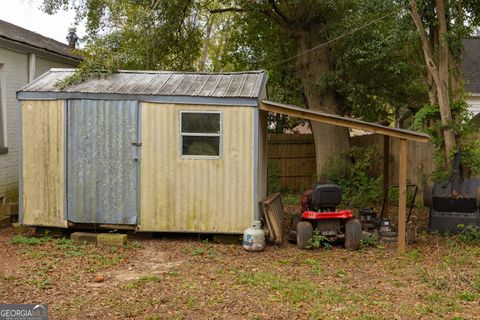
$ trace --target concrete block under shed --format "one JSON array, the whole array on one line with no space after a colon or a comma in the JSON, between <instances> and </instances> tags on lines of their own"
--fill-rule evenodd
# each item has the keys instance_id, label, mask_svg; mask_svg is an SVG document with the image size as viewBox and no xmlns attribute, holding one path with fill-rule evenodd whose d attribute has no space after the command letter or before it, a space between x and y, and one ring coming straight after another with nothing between
<instances>
[{"instance_id":1,"label":"concrete block under shed","mask_svg":"<svg viewBox=\"0 0 480 320\"><path fill-rule=\"evenodd\" d=\"M97 243L100 244L111 247L115 247L119 248L124 246L126 244L127 240L127 235L125 234L117 234L101 233L103 234L98 234L97 239Z\"/></svg>"},{"instance_id":2,"label":"concrete block under shed","mask_svg":"<svg viewBox=\"0 0 480 320\"><path fill-rule=\"evenodd\" d=\"M72 241L78 244L85 244L83 243L92 244L97 244L97 234L93 233L81 232L73 232L70 237Z\"/></svg>"}]
</instances>

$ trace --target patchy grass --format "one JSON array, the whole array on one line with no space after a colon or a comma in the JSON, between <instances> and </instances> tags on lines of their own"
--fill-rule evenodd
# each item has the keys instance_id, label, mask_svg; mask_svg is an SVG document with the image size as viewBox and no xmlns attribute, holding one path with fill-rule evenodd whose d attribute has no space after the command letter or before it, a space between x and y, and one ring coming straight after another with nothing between
<instances>
[{"instance_id":1,"label":"patchy grass","mask_svg":"<svg viewBox=\"0 0 480 320\"><path fill-rule=\"evenodd\" d=\"M131 290L140 286L142 286L148 283L156 283L162 281L163 278L161 276L157 275L144 275L146 276L142 276L138 279L127 284L125 287L126 290Z\"/></svg>"},{"instance_id":2,"label":"patchy grass","mask_svg":"<svg viewBox=\"0 0 480 320\"><path fill-rule=\"evenodd\" d=\"M472 319L472 315L480 314L480 246L454 237L424 236L404 254L398 255L392 245L365 246L362 251L354 252L335 247L330 250L300 251L291 245L269 246L262 253L243 252L241 245L179 240L147 240L118 249L75 244L68 239L31 238L0 234L0 304L15 301L36 301L48 303L52 319L82 318L103 319L208 319L225 317L237 319ZM139 271L137 267L145 265L162 268ZM99 274L105 275L105 281L97 284L94 277ZM123 274L125 278L115 278L115 274Z\"/></svg>"},{"instance_id":3,"label":"patchy grass","mask_svg":"<svg viewBox=\"0 0 480 320\"><path fill-rule=\"evenodd\" d=\"M30 246L43 244L49 242L53 240L53 238L47 236L43 237L29 237L21 235L16 235L10 239L10 243L15 245L19 244L24 245L28 245Z\"/></svg>"}]
</instances>

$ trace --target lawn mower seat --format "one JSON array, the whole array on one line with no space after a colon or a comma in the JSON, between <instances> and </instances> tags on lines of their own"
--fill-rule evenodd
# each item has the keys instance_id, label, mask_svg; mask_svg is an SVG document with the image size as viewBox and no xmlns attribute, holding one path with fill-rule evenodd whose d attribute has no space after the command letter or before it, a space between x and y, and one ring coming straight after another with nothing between
<instances>
[{"instance_id":1,"label":"lawn mower seat","mask_svg":"<svg viewBox=\"0 0 480 320\"><path fill-rule=\"evenodd\" d=\"M333 184L317 184L314 188L311 194L311 199L310 208L316 211L336 211L336 206L340 204L342 199L342 195L341 191L340 186Z\"/></svg>"}]
</instances>

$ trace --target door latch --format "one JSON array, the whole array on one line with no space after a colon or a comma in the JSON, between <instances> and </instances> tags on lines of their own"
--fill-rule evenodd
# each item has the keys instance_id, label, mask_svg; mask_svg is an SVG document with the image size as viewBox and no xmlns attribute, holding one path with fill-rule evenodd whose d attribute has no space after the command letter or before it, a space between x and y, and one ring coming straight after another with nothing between
<instances>
[{"instance_id":1,"label":"door latch","mask_svg":"<svg viewBox=\"0 0 480 320\"><path fill-rule=\"evenodd\" d=\"M140 142L133 142L131 143L133 146L140 147L142 146L142 143Z\"/></svg>"}]
</instances>

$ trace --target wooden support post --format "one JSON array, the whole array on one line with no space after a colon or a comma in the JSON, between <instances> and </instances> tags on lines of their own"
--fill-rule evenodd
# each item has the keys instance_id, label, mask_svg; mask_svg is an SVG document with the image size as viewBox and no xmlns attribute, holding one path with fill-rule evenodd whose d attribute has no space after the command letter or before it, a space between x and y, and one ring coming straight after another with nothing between
<instances>
[{"instance_id":1,"label":"wooden support post","mask_svg":"<svg viewBox=\"0 0 480 320\"><path fill-rule=\"evenodd\" d=\"M399 171L399 205L398 228L398 249L400 253L405 252L406 246L406 196L407 198L406 189L407 180L408 142L406 139L400 139Z\"/></svg>"},{"instance_id":2,"label":"wooden support post","mask_svg":"<svg viewBox=\"0 0 480 320\"><path fill-rule=\"evenodd\" d=\"M389 167L390 161L389 163L390 156L389 147L390 137L385 135L383 140L383 191L388 200L388 194L385 194L389 185ZM384 210L387 214L388 217L388 201L389 200L385 201Z\"/></svg>"}]
</instances>

